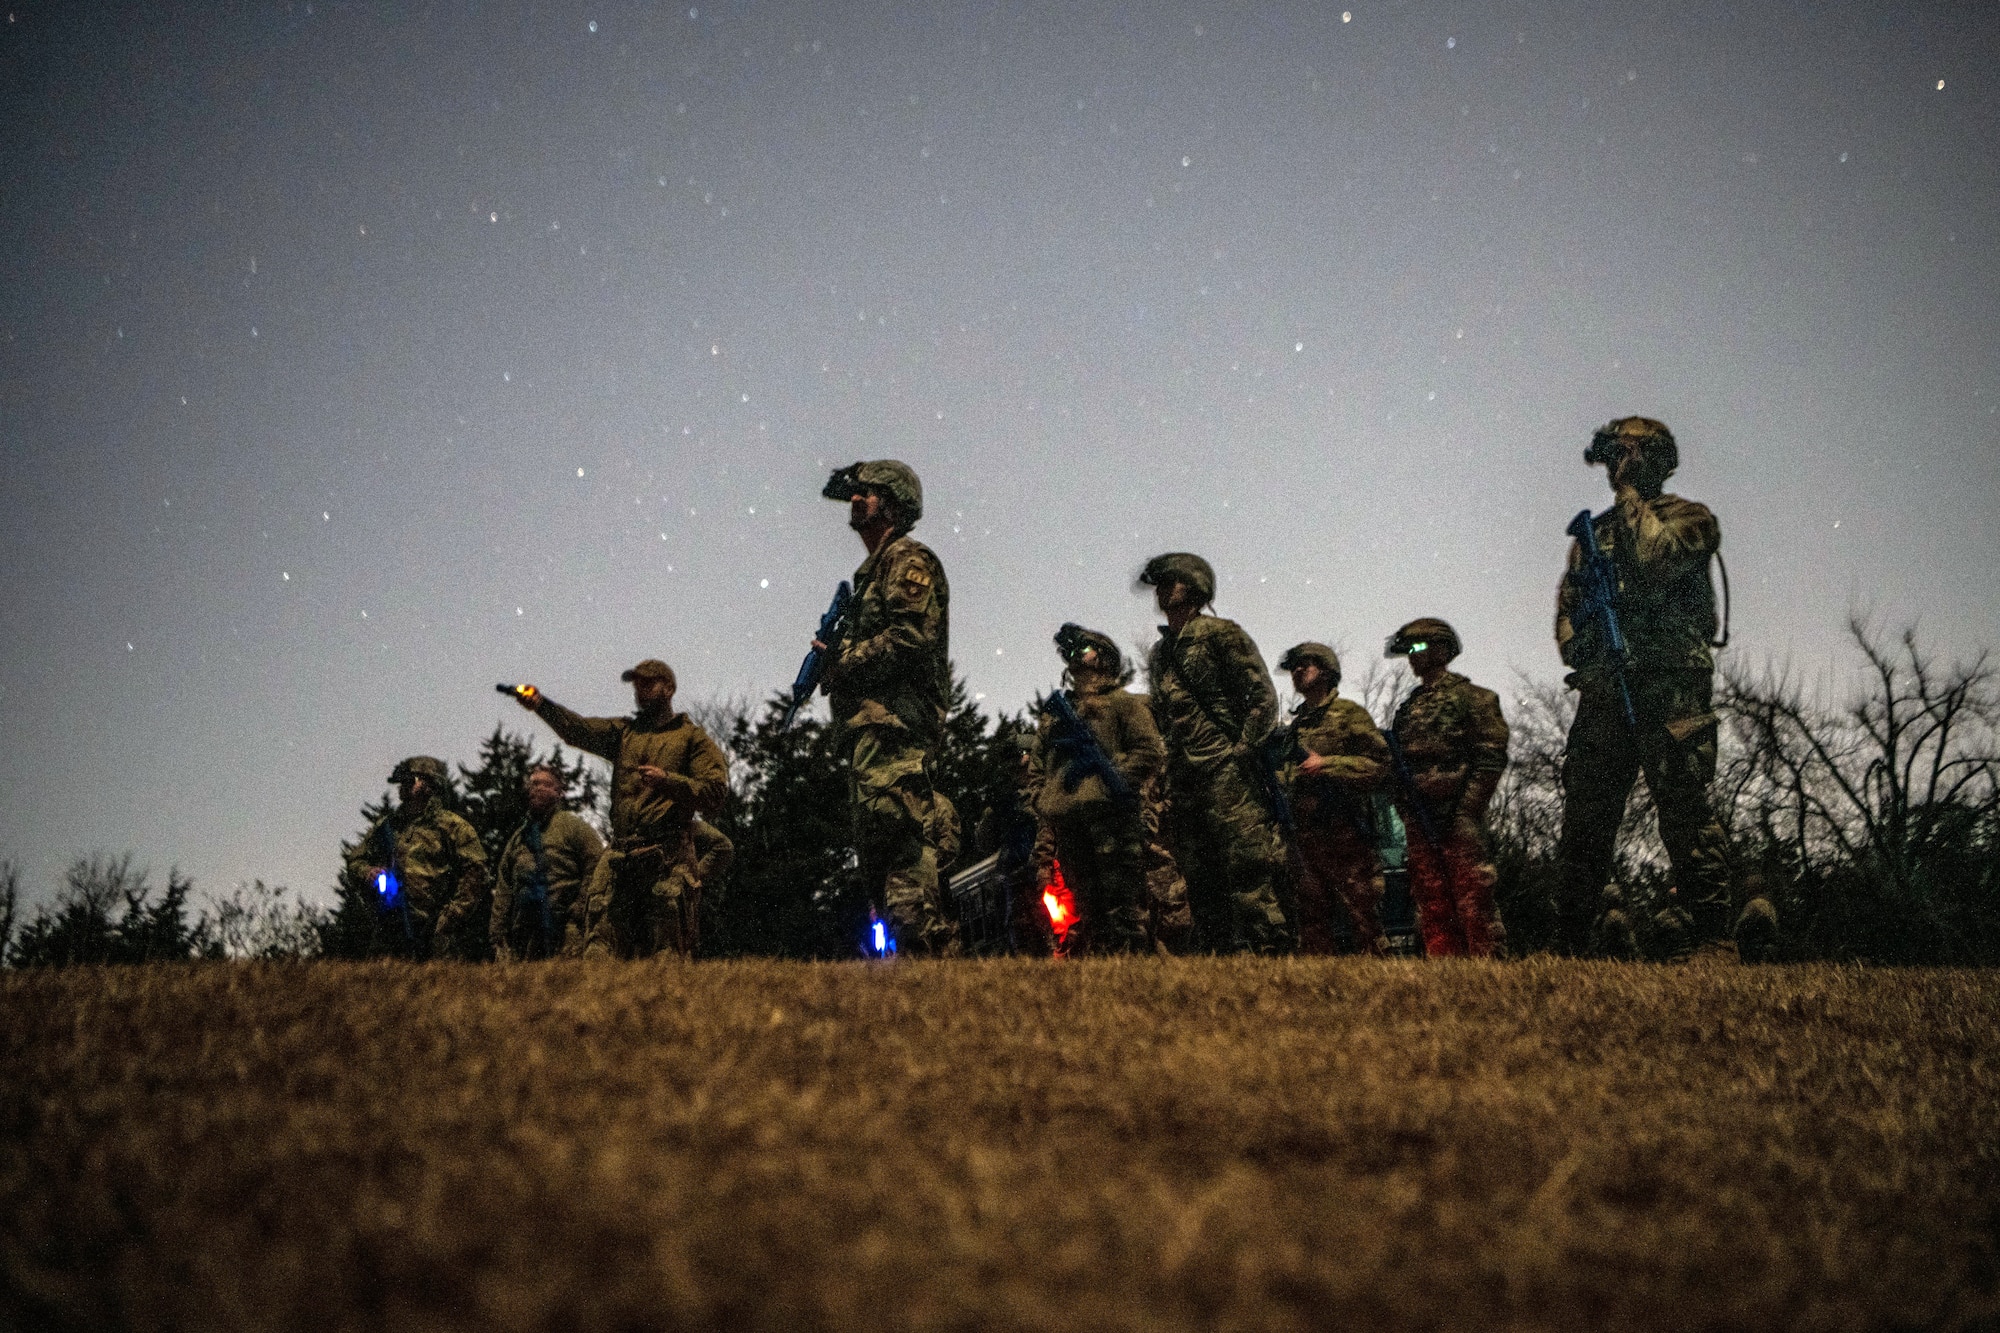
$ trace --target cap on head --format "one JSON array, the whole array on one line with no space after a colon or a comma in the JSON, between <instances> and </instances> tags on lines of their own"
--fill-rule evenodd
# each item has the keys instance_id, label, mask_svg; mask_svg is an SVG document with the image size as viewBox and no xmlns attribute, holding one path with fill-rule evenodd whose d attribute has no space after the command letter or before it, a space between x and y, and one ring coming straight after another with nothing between
<instances>
[{"instance_id":1,"label":"cap on head","mask_svg":"<svg viewBox=\"0 0 2000 1333\"><path fill-rule=\"evenodd\" d=\"M388 782L399 785L411 777L423 777L444 785L450 782L449 772L444 762L434 757L421 755L407 758L398 763L389 775Z\"/></svg>"},{"instance_id":2,"label":"cap on head","mask_svg":"<svg viewBox=\"0 0 2000 1333\"><path fill-rule=\"evenodd\" d=\"M1172 581L1185 582L1195 589L1199 603L1206 606L1215 596L1216 580L1212 566L1203 558L1192 553L1174 552L1155 556L1147 562L1138 580L1144 585L1157 586Z\"/></svg>"},{"instance_id":3,"label":"cap on head","mask_svg":"<svg viewBox=\"0 0 2000 1333\"><path fill-rule=\"evenodd\" d=\"M833 472L822 492L824 497L849 502L858 495L872 490L881 494L895 511L898 526L911 526L921 519L923 510L922 485L913 469L898 460L876 460L859 462Z\"/></svg>"},{"instance_id":4,"label":"cap on head","mask_svg":"<svg viewBox=\"0 0 2000 1333\"><path fill-rule=\"evenodd\" d=\"M1316 665L1331 678L1332 683L1338 684L1341 677L1341 667L1336 653L1330 646L1316 642L1308 641L1297 645L1287 650L1277 663L1279 670L1290 671L1308 664Z\"/></svg>"},{"instance_id":5,"label":"cap on head","mask_svg":"<svg viewBox=\"0 0 2000 1333\"><path fill-rule=\"evenodd\" d=\"M1461 653L1460 641L1452 627L1442 619L1425 617L1411 621L1390 636L1385 645L1385 657L1406 656L1415 651L1438 652L1440 661L1450 661Z\"/></svg>"},{"instance_id":6,"label":"cap on head","mask_svg":"<svg viewBox=\"0 0 2000 1333\"><path fill-rule=\"evenodd\" d=\"M1064 623L1054 636L1054 642L1065 664L1070 667L1083 666L1115 676L1123 672L1123 660L1121 651L1109 636L1073 623ZM1095 654L1091 660L1085 661L1086 654Z\"/></svg>"},{"instance_id":7,"label":"cap on head","mask_svg":"<svg viewBox=\"0 0 2000 1333\"><path fill-rule=\"evenodd\" d=\"M1665 424L1655 419L1638 416L1614 419L1595 431L1585 455L1585 462L1611 464L1631 442L1637 441L1641 456L1662 468L1662 476L1670 474L1678 467L1678 449L1674 436Z\"/></svg>"},{"instance_id":8,"label":"cap on head","mask_svg":"<svg viewBox=\"0 0 2000 1333\"><path fill-rule=\"evenodd\" d=\"M621 674L621 681L631 682L641 679L656 679L665 681L670 692L677 688L677 682L673 671L664 661L657 659L645 659Z\"/></svg>"}]
</instances>

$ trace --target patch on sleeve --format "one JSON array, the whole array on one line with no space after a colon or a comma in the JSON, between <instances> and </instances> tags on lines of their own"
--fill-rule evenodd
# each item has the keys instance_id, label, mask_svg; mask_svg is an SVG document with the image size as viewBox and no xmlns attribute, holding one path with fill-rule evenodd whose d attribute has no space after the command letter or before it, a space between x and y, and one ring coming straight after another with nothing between
<instances>
[{"instance_id":1,"label":"patch on sleeve","mask_svg":"<svg viewBox=\"0 0 2000 1333\"><path fill-rule=\"evenodd\" d=\"M897 571L891 585L891 590L895 600L904 605L913 606L920 605L928 598L933 581L933 576L922 560L909 560Z\"/></svg>"}]
</instances>

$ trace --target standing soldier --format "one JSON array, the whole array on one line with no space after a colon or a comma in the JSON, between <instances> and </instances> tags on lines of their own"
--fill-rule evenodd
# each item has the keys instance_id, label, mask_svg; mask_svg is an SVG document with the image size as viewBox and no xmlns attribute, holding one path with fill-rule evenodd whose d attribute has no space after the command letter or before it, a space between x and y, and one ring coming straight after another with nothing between
<instances>
[{"instance_id":1,"label":"standing soldier","mask_svg":"<svg viewBox=\"0 0 2000 1333\"><path fill-rule=\"evenodd\" d=\"M697 869L692 825L697 814L716 814L727 795L727 763L719 747L694 720L672 708L677 678L665 662L648 658L621 675L634 689L635 715L628 718L586 718L546 698L532 686L522 687L517 697L570 745L611 761L611 846L598 861L585 890L579 919L584 956L638 957L669 949L684 959L692 954Z\"/></svg>"},{"instance_id":2,"label":"standing soldier","mask_svg":"<svg viewBox=\"0 0 2000 1333\"><path fill-rule=\"evenodd\" d=\"M1144 788L1165 768L1166 750L1145 700L1125 689L1133 674L1113 641L1100 633L1065 623L1054 637L1069 685L1064 698L1088 735L1073 734L1057 711L1043 712L1039 728L1037 758L1045 775L1037 802L1037 814L1053 833L1056 855L1080 911L1080 919L1066 943L1066 953L1133 952L1147 948L1145 831L1140 803Z\"/></svg>"},{"instance_id":3,"label":"standing soldier","mask_svg":"<svg viewBox=\"0 0 2000 1333\"><path fill-rule=\"evenodd\" d=\"M1279 661L1302 700L1285 732L1286 782L1291 797L1297 844L1304 872L1297 886L1300 948L1303 953L1333 954L1342 931L1336 928L1336 913L1345 918L1346 933L1360 950L1374 956L1386 955L1387 945L1379 919L1384 882L1371 796L1387 773L1388 747L1375 723L1358 703L1336 696L1342 668L1332 647L1309 641L1291 648Z\"/></svg>"},{"instance_id":4,"label":"standing soldier","mask_svg":"<svg viewBox=\"0 0 2000 1333\"><path fill-rule=\"evenodd\" d=\"M569 926L604 849L599 835L587 822L563 807L563 776L551 766L541 765L530 770L525 783L528 811L522 825L512 834L499 857L489 930L495 958L503 961L549 958L564 950Z\"/></svg>"},{"instance_id":5,"label":"standing soldier","mask_svg":"<svg viewBox=\"0 0 2000 1333\"><path fill-rule=\"evenodd\" d=\"M922 515L922 485L913 470L897 460L876 460L836 470L822 495L850 503L849 523L868 553L854 575L851 606L835 644L814 643L829 653L823 682L849 760L855 851L872 905L893 931L900 952L946 956L957 952L957 926L943 906L939 880L939 849L945 816L932 787L932 756L942 738L951 685L948 655L949 587L937 555L909 534Z\"/></svg>"},{"instance_id":6,"label":"standing soldier","mask_svg":"<svg viewBox=\"0 0 2000 1333\"><path fill-rule=\"evenodd\" d=\"M376 906L376 916L369 944L369 954L421 959L459 954L453 938L456 926L478 907L486 891L486 854L471 824L443 804L451 786L448 770L441 759L416 755L397 764L387 779L398 787L398 806L377 821L346 857L352 884Z\"/></svg>"},{"instance_id":7,"label":"standing soldier","mask_svg":"<svg viewBox=\"0 0 2000 1333\"><path fill-rule=\"evenodd\" d=\"M1484 824L1485 814L1506 767L1509 732L1496 694L1447 669L1461 651L1457 633L1441 619L1421 618L1402 627L1387 641L1385 657L1404 656L1420 682L1396 712L1389 740L1399 767L1400 811L1409 830L1408 873L1426 955L1493 957L1504 947L1505 934L1492 897L1496 878Z\"/></svg>"},{"instance_id":8,"label":"standing soldier","mask_svg":"<svg viewBox=\"0 0 2000 1333\"><path fill-rule=\"evenodd\" d=\"M1207 952L1250 950L1265 954L1283 953L1292 943L1280 894L1286 872L1283 840L1270 791L1262 790L1257 749L1275 722L1276 698L1265 663L1250 636L1236 623L1203 612L1214 598L1215 576L1209 563L1193 553L1168 553L1149 560L1141 576L1167 620L1149 659L1150 706L1168 750L1167 781L1171 840L1187 882L1195 947Z\"/></svg>"},{"instance_id":9,"label":"standing soldier","mask_svg":"<svg viewBox=\"0 0 2000 1333\"><path fill-rule=\"evenodd\" d=\"M1674 949L1730 952L1730 897L1726 837L1707 798L1717 759L1717 719L1711 708L1717 614L1707 566L1719 550L1720 528L1709 508L1662 491L1679 458L1674 436L1659 420L1628 416L1595 432L1585 462L1605 465L1616 503L1593 527L1597 548L1610 561L1611 608L1624 642L1621 661L1603 611L1588 595L1588 573L1581 543L1573 539L1558 594L1554 637L1579 699L1563 767L1564 817L1558 853L1561 869L1558 921L1562 948L1572 954L1586 953L1613 864L1615 838L1631 788L1642 770L1658 813L1660 835L1669 855L1679 910L1669 912L1669 922L1687 936ZM1754 928L1775 923L1767 909L1744 917Z\"/></svg>"}]
</instances>

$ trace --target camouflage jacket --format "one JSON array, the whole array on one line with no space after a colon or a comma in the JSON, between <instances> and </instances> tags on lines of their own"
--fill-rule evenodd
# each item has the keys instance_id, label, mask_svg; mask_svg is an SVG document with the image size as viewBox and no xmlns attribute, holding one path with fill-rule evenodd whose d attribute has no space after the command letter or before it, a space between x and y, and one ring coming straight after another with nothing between
<instances>
[{"instance_id":1,"label":"camouflage jacket","mask_svg":"<svg viewBox=\"0 0 2000 1333\"><path fill-rule=\"evenodd\" d=\"M636 845L678 842L697 813L711 816L720 810L728 791L727 761L715 741L683 712L666 717L588 718L542 697L535 710L565 742L613 763L610 816L613 840ZM668 773L667 783L657 788L643 780L633 769L650 763Z\"/></svg>"},{"instance_id":2,"label":"camouflage jacket","mask_svg":"<svg viewBox=\"0 0 2000 1333\"><path fill-rule=\"evenodd\" d=\"M1289 743L1281 777L1291 795L1296 817L1308 820L1330 813L1336 805L1360 809L1368 793L1380 784L1388 770L1388 745L1370 716L1359 703L1332 695L1319 708L1303 702L1295 711L1286 732ZM1301 769L1301 749L1326 760L1318 775L1306 775Z\"/></svg>"},{"instance_id":3,"label":"camouflage jacket","mask_svg":"<svg viewBox=\"0 0 2000 1333\"><path fill-rule=\"evenodd\" d=\"M1165 769L1166 749L1145 699L1107 681L1089 690L1072 690L1069 695L1075 710L1136 796L1147 782ZM1037 793L1035 808L1039 819L1059 819L1085 806L1109 804L1111 797L1101 776L1086 776L1073 791L1067 790L1053 751L1054 717L1044 714L1040 720L1036 754L1037 768L1048 774Z\"/></svg>"},{"instance_id":4,"label":"camouflage jacket","mask_svg":"<svg viewBox=\"0 0 2000 1333\"><path fill-rule=\"evenodd\" d=\"M403 805L374 823L359 844L349 849L345 858L352 878L372 893L371 872L384 864L386 845L393 838L393 864L412 912L428 920L456 899L474 900L483 886L488 860L476 832L465 819L431 799L415 810Z\"/></svg>"},{"instance_id":5,"label":"camouflage jacket","mask_svg":"<svg viewBox=\"0 0 2000 1333\"><path fill-rule=\"evenodd\" d=\"M1475 685L1457 672L1446 671L1428 685L1421 684L1399 707L1393 725L1417 789L1433 812L1448 817L1461 813L1481 817L1507 765L1509 730L1494 692Z\"/></svg>"},{"instance_id":6,"label":"camouflage jacket","mask_svg":"<svg viewBox=\"0 0 2000 1333\"><path fill-rule=\"evenodd\" d=\"M1648 501L1629 490L1595 527L1599 545L1612 559L1617 577L1617 605L1620 627L1628 641L1635 671L1713 670L1712 642L1718 627L1714 590L1709 578L1709 564L1720 548L1719 526L1711 511L1701 504L1668 494ZM1571 684L1592 684L1609 679L1601 628L1593 619L1577 625L1571 618L1582 598L1577 573L1583 561L1579 544L1572 539L1557 597L1555 635L1563 662L1577 673Z\"/></svg>"},{"instance_id":7,"label":"camouflage jacket","mask_svg":"<svg viewBox=\"0 0 2000 1333\"><path fill-rule=\"evenodd\" d=\"M905 727L927 744L940 737L951 689L948 655L949 586L940 562L927 547L905 533L888 540L862 563L853 577L853 599L846 625L826 675L834 721L849 726L884 725Z\"/></svg>"},{"instance_id":8,"label":"camouflage jacket","mask_svg":"<svg viewBox=\"0 0 2000 1333\"><path fill-rule=\"evenodd\" d=\"M692 827L693 843L696 859L694 870L696 880L707 900L719 903L722 899L727 874L735 859L734 841L709 822L697 820Z\"/></svg>"},{"instance_id":9,"label":"camouflage jacket","mask_svg":"<svg viewBox=\"0 0 2000 1333\"><path fill-rule=\"evenodd\" d=\"M1261 742L1276 721L1276 696L1263 658L1249 635L1233 621L1208 615L1195 615L1175 637L1165 625L1149 657L1150 707L1168 750L1170 767L1200 773L1222 765L1245 744Z\"/></svg>"},{"instance_id":10,"label":"camouflage jacket","mask_svg":"<svg viewBox=\"0 0 2000 1333\"><path fill-rule=\"evenodd\" d=\"M558 930L587 884L604 848L597 831L572 811L554 810L542 826L543 862L548 883L550 915ZM516 896L531 885L535 872L535 853L527 838L527 822L512 834L500 855L496 874L489 934L496 942L507 938Z\"/></svg>"}]
</instances>

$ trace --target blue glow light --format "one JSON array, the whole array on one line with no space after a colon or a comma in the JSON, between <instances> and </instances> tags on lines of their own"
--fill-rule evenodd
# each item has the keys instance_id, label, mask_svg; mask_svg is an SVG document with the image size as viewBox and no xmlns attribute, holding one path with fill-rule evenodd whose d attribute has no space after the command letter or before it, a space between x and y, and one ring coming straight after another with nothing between
<instances>
[{"instance_id":1,"label":"blue glow light","mask_svg":"<svg viewBox=\"0 0 2000 1333\"><path fill-rule=\"evenodd\" d=\"M377 873L375 885L383 909L392 909L399 903L402 891L400 880L392 871L386 869Z\"/></svg>"}]
</instances>

